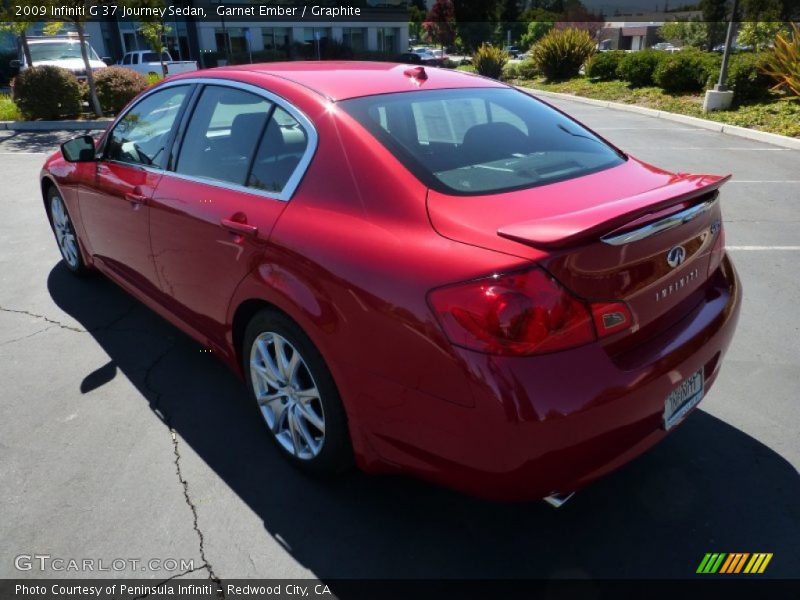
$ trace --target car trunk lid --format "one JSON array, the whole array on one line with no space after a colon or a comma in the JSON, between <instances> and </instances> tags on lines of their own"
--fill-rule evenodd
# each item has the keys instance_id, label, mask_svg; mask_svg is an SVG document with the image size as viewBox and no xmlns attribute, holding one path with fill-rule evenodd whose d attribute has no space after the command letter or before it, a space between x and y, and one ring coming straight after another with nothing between
<instances>
[{"instance_id":1,"label":"car trunk lid","mask_svg":"<svg viewBox=\"0 0 800 600\"><path fill-rule=\"evenodd\" d=\"M624 165L588 176L541 187L490 196L447 196L431 191L427 199L432 225L446 237L531 259L543 266L576 295L591 301L624 301L632 311L636 329L647 326L672 309L680 306L707 280L711 253L720 227L720 208L717 200L718 188L729 178L706 175L671 174L630 159Z\"/></svg>"}]
</instances>

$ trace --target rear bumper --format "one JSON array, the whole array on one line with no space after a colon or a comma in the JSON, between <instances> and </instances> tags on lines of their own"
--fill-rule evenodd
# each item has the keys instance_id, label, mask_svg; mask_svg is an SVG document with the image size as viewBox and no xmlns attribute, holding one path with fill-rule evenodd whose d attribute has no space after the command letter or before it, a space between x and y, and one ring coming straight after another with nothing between
<instances>
[{"instance_id":1,"label":"rear bumper","mask_svg":"<svg viewBox=\"0 0 800 600\"><path fill-rule=\"evenodd\" d=\"M478 496L501 500L531 500L554 493L575 491L639 455L668 435L662 428L664 403L668 393L701 367L705 370L706 393L715 380L737 324L741 301L740 283L730 259L726 257L710 281L703 301L687 316L662 333L623 356L612 356L599 344L544 356L521 358L498 357L460 350L474 399L474 407L463 407L404 387L404 402L394 411L384 412L380 422L368 425L370 444L383 461L441 484Z\"/></svg>"}]
</instances>

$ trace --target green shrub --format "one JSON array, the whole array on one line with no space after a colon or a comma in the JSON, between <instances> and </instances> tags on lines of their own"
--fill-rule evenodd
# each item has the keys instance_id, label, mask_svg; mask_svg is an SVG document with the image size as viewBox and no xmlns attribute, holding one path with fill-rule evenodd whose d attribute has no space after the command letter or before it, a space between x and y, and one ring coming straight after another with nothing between
<instances>
[{"instance_id":1,"label":"green shrub","mask_svg":"<svg viewBox=\"0 0 800 600\"><path fill-rule=\"evenodd\" d=\"M15 121L20 120L22 116L18 108L12 99L6 94L0 94L0 121Z\"/></svg>"},{"instance_id":2,"label":"green shrub","mask_svg":"<svg viewBox=\"0 0 800 600\"><path fill-rule=\"evenodd\" d=\"M524 79L531 80L537 78L541 73L536 63L532 59L527 59L517 64L517 74L520 79Z\"/></svg>"},{"instance_id":3,"label":"green shrub","mask_svg":"<svg viewBox=\"0 0 800 600\"><path fill-rule=\"evenodd\" d=\"M617 70L617 76L622 80L627 82L632 87L640 87L652 85L654 72L661 60L665 58L668 54L655 50L647 49L630 53L626 52L620 60Z\"/></svg>"},{"instance_id":4,"label":"green shrub","mask_svg":"<svg viewBox=\"0 0 800 600\"><path fill-rule=\"evenodd\" d=\"M653 74L653 82L668 93L697 92L702 90L706 87L708 79L718 72L719 55L688 49L672 54L668 54L660 61Z\"/></svg>"},{"instance_id":5,"label":"green shrub","mask_svg":"<svg viewBox=\"0 0 800 600\"><path fill-rule=\"evenodd\" d=\"M94 75L97 94L104 112L117 113L131 100L150 85L148 76L123 67L111 67L95 71Z\"/></svg>"},{"instance_id":6,"label":"green shrub","mask_svg":"<svg viewBox=\"0 0 800 600\"><path fill-rule=\"evenodd\" d=\"M508 54L498 47L490 46L484 43L480 47L473 56L472 61L476 72L484 76L496 79L500 79L503 73L503 70L508 60Z\"/></svg>"},{"instance_id":7,"label":"green shrub","mask_svg":"<svg viewBox=\"0 0 800 600\"><path fill-rule=\"evenodd\" d=\"M734 101L738 103L743 101L760 99L768 95L769 89L774 83L773 79L762 71L767 58L762 54L742 53L733 56L729 67L727 84L734 92Z\"/></svg>"},{"instance_id":8,"label":"green shrub","mask_svg":"<svg viewBox=\"0 0 800 600\"><path fill-rule=\"evenodd\" d=\"M581 67L594 51L595 42L589 33L583 30L571 29L558 30L554 29L545 34L532 49L532 58L538 68L547 80L554 81L568 79L578 75Z\"/></svg>"},{"instance_id":9,"label":"green shrub","mask_svg":"<svg viewBox=\"0 0 800 600\"><path fill-rule=\"evenodd\" d=\"M78 115L81 111L79 83L74 74L63 68L52 66L39 66L22 71L12 82L13 99L21 112L27 119L56 119L61 117Z\"/></svg>"},{"instance_id":10,"label":"green shrub","mask_svg":"<svg viewBox=\"0 0 800 600\"><path fill-rule=\"evenodd\" d=\"M507 63L503 68L502 75L502 79L507 81L519 78L518 65L517 63Z\"/></svg>"},{"instance_id":11,"label":"green shrub","mask_svg":"<svg viewBox=\"0 0 800 600\"><path fill-rule=\"evenodd\" d=\"M593 55L586 65L586 75L591 79L603 81L613 80L617 78L617 70L622 59L627 55L625 51L610 51L600 52Z\"/></svg>"},{"instance_id":12,"label":"green shrub","mask_svg":"<svg viewBox=\"0 0 800 600\"><path fill-rule=\"evenodd\" d=\"M776 87L785 90L788 94L800 96L800 27L793 23L791 33L780 33L776 36L772 50L767 54L763 68L764 72L778 82Z\"/></svg>"}]
</instances>

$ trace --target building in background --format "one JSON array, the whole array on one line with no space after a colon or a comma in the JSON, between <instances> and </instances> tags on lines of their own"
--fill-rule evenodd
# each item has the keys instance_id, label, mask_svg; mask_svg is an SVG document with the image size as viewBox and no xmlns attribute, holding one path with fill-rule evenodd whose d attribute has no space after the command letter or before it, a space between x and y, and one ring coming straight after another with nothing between
<instances>
[{"instance_id":1,"label":"building in background","mask_svg":"<svg viewBox=\"0 0 800 600\"><path fill-rule=\"evenodd\" d=\"M274 60L284 55L288 58L298 58L298 51L307 50L299 55L313 58L317 53L313 50L333 41L346 45L356 52L382 52L396 54L406 50L408 39L407 4L405 0L367 0L362 12L363 20L347 22L343 20L316 22L293 20L260 21L204 20L189 18L166 20L170 28L165 45L175 60L196 60L204 67L204 58L212 53L222 57L221 62L238 55L241 63L241 56L269 51L269 59ZM92 46L100 56L107 56L116 61L126 52L149 48L140 33L138 21L119 20L87 23L86 30ZM172 0L173 5L203 7L208 15L216 15L217 0ZM16 49L16 40L9 34L0 36L0 51ZM37 24L31 28L30 35L41 35L43 24ZM236 5L235 1L227 1L226 6ZM250 1L241 1L241 5L250 6Z\"/></svg>"}]
</instances>

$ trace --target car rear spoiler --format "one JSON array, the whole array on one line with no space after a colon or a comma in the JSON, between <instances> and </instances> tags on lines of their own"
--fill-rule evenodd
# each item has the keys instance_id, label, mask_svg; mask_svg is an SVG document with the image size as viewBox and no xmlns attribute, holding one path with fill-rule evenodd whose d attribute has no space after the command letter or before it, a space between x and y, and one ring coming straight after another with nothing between
<instances>
[{"instance_id":1,"label":"car rear spoiler","mask_svg":"<svg viewBox=\"0 0 800 600\"><path fill-rule=\"evenodd\" d=\"M668 209L679 205L684 209L716 197L718 188L730 179L731 175L723 176L682 174L667 185L639 194L577 211L547 218L511 224L497 229L498 236L539 248L554 249L573 246L600 238L612 232L615 238L620 239L624 230L628 230L634 225L639 226L668 213Z\"/></svg>"}]
</instances>

